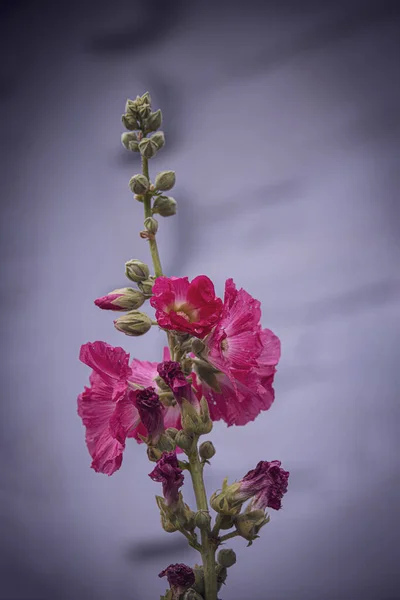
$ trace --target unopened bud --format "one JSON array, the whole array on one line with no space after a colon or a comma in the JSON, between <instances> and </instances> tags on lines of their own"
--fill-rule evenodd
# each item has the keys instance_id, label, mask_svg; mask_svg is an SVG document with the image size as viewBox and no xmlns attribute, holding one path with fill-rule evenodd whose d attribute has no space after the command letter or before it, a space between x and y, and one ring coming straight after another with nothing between
<instances>
[{"instance_id":1,"label":"unopened bud","mask_svg":"<svg viewBox=\"0 0 400 600\"><path fill-rule=\"evenodd\" d=\"M139 142L137 134L134 132L126 132L121 135L121 141L125 148L128 150L132 151L139 152Z\"/></svg>"},{"instance_id":2,"label":"unopened bud","mask_svg":"<svg viewBox=\"0 0 400 600\"><path fill-rule=\"evenodd\" d=\"M263 526L269 522L270 517L265 514L264 510L257 509L252 511L240 514L235 517L235 526L240 536L251 542L258 538L258 533Z\"/></svg>"},{"instance_id":3,"label":"unopened bud","mask_svg":"<svg viewBox=\"0 0 400 600\"><path fill-rule=\"evenodd\" d=\"M155 112L150 112L149 116L147 117L145 121L144 126L146 133L148 133L156 131L161 126L162 122L162 114L160 109Z\"/></svg>"},{"instance_id":4,"label":"unopened bud","mask_svg":"<svg viewBox=\"0 0 400 600\"><path fill-rule=\"evenodd\" d=\"M147 217L144 222L144 225L147 231L154 234L157 233L158 229L158 224L157 220L152 217Z\"/></svg>"},{"instance_id":5,"label":"unopened bud","mask_svg":"<svg viewBox=\"0 0 400 600\"><path fill-rule=\"evenodd\" d=\"M190 433L185 432L184 430L179 430L175 438L175 441L177 445L178 446L183 450L189 451L192 448L194 439L194 435Z\"/></svg>"},{"instance_id":6,"label":"unopened bud","mask_svg":"<svg viewBox=\"0 0 400 600\"><path fill-rule=\"evenodd\" d=\"M173 439L165 434L164 432L160 437L159 440L156 445L157 449L164 453L165 452L171 452L175 450L176 445Z\"/></svg>"},{"instance_id":7,"label":"unopened bud","mask_svg":"<svg viewBox=\"0 0 400 600\"><path fill-rule=\"evenodd\" d=\"M192 372L192 360L189 358L185 358L182 362L181 364L183 373L187 376L189 376Z\"/></svg>"},{"instance_id":8,"label":"unopened bud","mask_svg":"<svg viewBox=\"0 0 400 600\"><path fill-rule=\"evenodd\" d=\"M144 302L146 298L141 292L132 288L121 288L114 290L105 296L95 300L95 303L99 308L107 310L124 311L128 311L138 309Z\"/></svg>"},{"instance_id":9,"label":"unopened bud","mask_svg":"<svg viewBox=\"0 0 400 600\"><path fill-rule=\"evenodd\" d=\"M211 517L208 511L204 510L199 510L195 515L195 525L201 530L205 530L209 529L211 521Z\"/></svg>"},{"instance_id":10,"label":"unopened bud","mask_svg":"<svg viewBox=\"0 0 400 600\"><path fill-rule=\"evenodd\" d=\"M172 197L162 196L158 196L155 200L153 206L153 213L157 213L164 217L172 216L176 214L177 203Z\"/></svg>"},{"instance_id":11,"label":"unopened bud","mask_svg":"<svg viewBox=\"0 0 400 600\"><path fill-rule=\"evenodd\" d=\"M136 130L140 128L139 127L137 120L136 115L131 113L127 113L123 115L122 116L122 122L126 129L130 131Z\"/></svg>"},{"instance_id":12,"label":"unopened bud","mask_svg":"<svg viewBox=\"0 0 400 600\"><path fill-rule=\"evenodd\" d=\"M212 442L210 441L205 441L200 445L199 449L199 453L201 458L207 460L211 459L215 454L215 448Z\"/></svg>"},{"instance_id":13,"label":"unopened bud","mask_svg":"<svg viewBox=\"0 0 400 600\"><path fill-rule=\"evenodd\" d=\"M174 428L175 427L170 427L165 430L165 435L169 436L171 439L175 440L178 433L178 429Z\"/></svg>"},{"instance_id":14,"label":"unopened bud","mask_svg":"<svg viewBox=\"0 0 400 600\"><path fill-rule=\"evenodd\" d=\"M137 112L137 102L133 100L129 99L128 98L125 107L125 113L129 113L136 114Z\"/></svg>"},{"instance_id":15,"label":"unopened bud","mask_svg":"<svg viewBox=\"0 0 400 600\"><path fill-rule=\"evenodd\" d=\"M176 179L174 171L163 171L156 176L155 183L155 188L161 191L167 191L173 188L175 184Z\"/></svg>"},{"instance_id":16,"label":"unopened bud","mask_svg":"<svg viewBox=\"0 0 400 600\"><path fill-rule=\"evenodd\" d=\"M154 285L154 278L150 278L146 280L139 282L138 285L139 288L146 297L148 297L152 296L152 289Z\"/></svg>"},{"instance_id":17,"label":"unopened bud","mask_svg":"<svg viewBox=\"0 0 400 600\"><path fill-rule=\"evenodd\" d=\"M204 343L198 338L194 338L192 342L191 348L193 353L198 356L202 354L206 347Z\"/></svg>"},{"instance_id":18,"label":"unopened bud","mask_svg":"<svg viewBox=\"0 0 400 600\"><path fill-rule=\"evenodd\" d=\"M231 549L221 549L218 554L217 557L217 562L222 566L228 568L232 566L236 563L236 556L235 552Z\"/></svg>"},{"instance_id":19,"label":"unopened bud","mask_svg":"<svg viewBox=\"0 0 400 600\"><path fill-rule=\"evenodd\" d=\"M218 518L218 522L219 526L220 529L225 530L231 529L234 525L234 519L232 516L219 514L217 518Z\"/></svg>"},{"instance_id":20,"label":"unopened bud","mask_svg":"<svg viewBox=\"0 0 400 600\"><path fill-rule=\"evenodd\" d=\"M148 279L149 275L149 268L146 264L139 260L135 259L131 259L131 260L125 263L125 273L128 278L132 281L137 283Z\"/></svg>"},{"instance_id":21,"label":"unopened bud","mask_svg":"<svg viewBox=\"0 0 400 600\"><path fill-rule=\"evenodd\" d=\"M135 310L133 310L120 317L114 321L114 326L120 331L130 336L140 336L148 332L152 325L151 319L145 314Z\"/></svg>"},{"instance_id":22,"label":"unopened bud","mask_svg":"<svg viewBox=\"0 0 400 600\"><path fill-rule=\"evenodd\" d=\"M150 138L154 144L156 144L158 150L162 148L165 144L165 137L163 132L160 132L156 133Z\"/></svg>"},{"instance_id":23,"label":"unopened bud","mask_svg":"<svg viewBox=\"0 0 400 600\"><path fill-rule=\"evenodd\" d=\"M142 195L146 194L149 189L149 180L145 176L141 174L137 174L132 177L129 182L129 186L131 190L134 194Z\"/></svg>"},{"instance_id":24,"label":"unopened bud","mask_svg":"<svg viewBox=\"0 0 400 600\"><path fill-rule=\"evenodd\" d=\"M163 453L162 451L157 448L152 446L148 446L147 451L147 455L150 461L153 462L157 462L161 457Z\"/></svg>"},{"instance_id":25,"label":"unopened bud","mask_svg":"<svg viewBox=\"0 0 400 600\"><path fill-rule=\"evenodd\" d=\"M221 372L209 363L203 360L197 360L194 365L195 371L201 380L205 382L211 388L218 393L221 393L221 391L217 377L217 376Z\"/></svg>"},{"instance_id":26,"label":"unopened bud","mask_svg":"<svg viewBox=\"0 0 400 600\"><path fill-rule=\"evenodd\" d=\"M140 141L139 146L139 150L143 157L148 158L148 159L153 157L157 152L159 148L157 144L153 139L154 138L145 138Z\"/></svg>"},{"instance_id":27,"label":"unopened bud","mask_svg":"<svg viewBox=\"0 0 400 600\"><path fill-rule=\"evenodd\" d=\"M140 104L144 104L151 105L151 96L149 92L145 92L141 97L138 97L138 100Z\"/></svg>"}]
</instances>

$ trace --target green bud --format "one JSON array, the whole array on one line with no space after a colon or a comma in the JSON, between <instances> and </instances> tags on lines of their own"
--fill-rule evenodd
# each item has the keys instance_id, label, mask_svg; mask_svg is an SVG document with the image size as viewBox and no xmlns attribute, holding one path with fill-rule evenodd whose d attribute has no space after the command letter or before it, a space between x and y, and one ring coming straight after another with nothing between
<instances>
[{"instance_id":1,"label":"green bud","mask_svg":"<svg viewBox=\"0 0 400 600\"><path fill-rule=\"evenodd\" d=\"M217 585L217 591L219 591L225 582L227 578L227 568L220 565L216 565Z\"/></svg>"},{"instance_id":2,"label":"green bud","mask_svg":"<svg viewBox=\"0 0 400 600\"><path fill-rule=\"evenodd\" d=\"M115 305L117 310L119 309L128 310L126 311L135 310L141 307L146 299L144 295L138 290L131 288L119 288L121 289L116 289L110 292L107 296L111 296L115 294L119 296L114 300L110 303Z\"/></svg>"},{"instance_id":3,"label":"green bud","mask_svg":"<svg viewBox=\"0 0 400 600\"><path fill-rule=\"evenodd\" d=\"M145 176L141 174L137 174L132 177L129 182L129 186L131 190L134 194L143 195L147 193L149 189L150 184L148 180Z\"/></svg>"},{"instance_id":4,"label":"green bud","mask_svg":"<svg viewBox=\"0 0 400 600\"><path fill-rule=\"evenodd\" d=\"M201 356L201 355L204 351L206 348L205 344L199 339L198 338L194 338L192 342L191 348L193 353L197 356Z\"/></svg>"},{"instance_id":5,"label":"green bud","mask_svg":"<svg viewBox=\"0 0 400 600\"><path fill-rule=\"evenodd\" d=\"M136 101L129 99L127 99L125 107L125 113L130 113L135 114L137 111L137 105Z\"/></svg>"},{"instance_id":6,"label":"green bud","mask_svg":"<svg viewBox=\"0 0 400 600\"><path fill-rule=\"evenodd\" d=\"M170 390L169 386L167 385L163 379L159 376L157 376L154 380L157 385L157 387L161 390L169 392Z\"/></svg>"},{"instance_id":7,"label":"green bud","mask_svg":"<svg viewBox=\"0 0 400 600\"><path fill-rule=\"evenodd\" d=\"M171 533L178 531L178 527L174 523L175 521L170 520L166 515L162 514L161 515L161 523L162 527L166 532Z\"/></svg>"},{"instance_id":8,"label":"green bud","mask_svg":"<svg viewBox=\"0 0 400 600\"><path fill-rule=\"evenodd\" d=\"M148 332L152 325L152 321L147 315L136 310L133 310L118 318L114 322L114 326L120 331L130 336L140 336Z\"/></svg>"},{"instance_id":9,"label":"green bud","mask_svg":"<svg viewBox=\"0 0 400 600\"><path fill-rule=\"evenodd\" d=\"M139 143L137 135L135 132L126 132L121 135L121 141L124 146L127 150L135 151L138 152L139 150Z\"/></svg>"},{"instance_id":10,"label":"green bud","mask_svg":"<svg viewBox=\"0 0 400 600\"><path fill-rule=\"evenodd\" d=\"M192 360L189 358L184 358L181 364L182 366L182 370L185 375L188 376L192 373Z\"/></svg>"},{"instance_id":11,"label":"green bud","mask_svg":"<svg viewBox=\"0 0 400 600\"><path fill-rule=\"evenodd\" d=\"M151 106L148 104L143 104L138 107L139 120L140 118L143 122L144 121L150 116L151 112Z\"/></svg>"},{"instance_id":12,"label":"green bud","mask_svg":"<svg viewBox=\"0 0 400 600\"><path fill-rule=\"evenodd\" d=\"M228 486L227 478L225 478L222 485L222 489L218 492L214 492L210 499L210 503L212 508L217 512L223 515L227 515L234 516L238 514L241 509L241 505L235 504L232 500L236 491L240 488L240 483L234 483Z\"/></svg>"},{"instance_id":13,"label":"green bud","mask_svg":"<svg viewBox=\"0 0 400 600\"><path fill-rule=\"evenodd\" d=\"M235 552L231 549L221 549L218 554L217 557L217 562L222 566L228 568L232 566L236 563L236 556Z\"/></svg>"},{"instance_id":14,"label":"green bud","mask_svg":"<svg viewBox=\"0 0 400 600\"><path fill-rule=\"evenodd\" d=\"M171 197L163 196L158 196L155 200L153 204L153 208L152 210L153 214L159 214L164 217L172 216L176 214L176 210L177 204L175 200Z\"/></svg>"},{"instance_id":15,"label":"green bud","mask_svg":"<svg viewBox=\"0 0 400 600\"><path fill-rule=\"evenodd\" d=\"M132 281L137 283L149 279L149 268L146 264L141 261L137 259L132 259L125 263L125 273L128 278Z\"/></svg>"},{"instance_id":16,"label":"green bud","mask_svg":"<svg viewBox=\"0 0 400 600\"><path fill-rule=\"evenodd\" d=\"M139 288L147 298L152 296L152 289L154 285L155 279L150 277L147 280L139 282L138 285Z\"/></svg>"},{"instance_id":17,"label":"green bud","mask_svg":"<svg viewBox=\"0 0 400 600\"><path fill-rule=\"evenodd\" d=\"M190 451L191 447L192 449L194 439L194 435L183 430L179 430L175 438L175 442L177 446L179 446L182 450L186 451Z\"/></svg>"},{"instance_id":18,"label":"green bud","mask_svg":"<svg viewBox=\"0 0 400 600\"><path fill-rule=\"evenodd\" d=\"M159 393L159 399L163 406L167 407L174 406L176 405L176 401L172 392L162 391L164 392Z\"/></svg>"},{"instance_id":19,"label":"green bud","mask_svg":"<svg viewBox=\"0 0 400 600\"><path fill-rule=\"evenodd\" d=\"M193 587L199 594L204 595L205 589L204 570L203 566L198 566L200 565L195 564L193 568L194 573L195 577L195 582L193 586Z\"/></svg>"},{"instance_id":20,"label":"green bud","mask_svg":"<svg viewBox=\"0 0 400 600\"><path fill-rule=\"evenodd\" d=\"M157 149L161 149L164 147L165 143L165 137L163 132L160 132L156 133L150 138L157 147Z\"/></svg>"},{"instance_id":21,"label":"green bud","mask_svg":"<svg viewBox=\"0 0 400 600\"><path fill-rule=\"evenodd\" d=\"M160 437L156 445L156 448L162 452L171 452L175 450L176 445L173 439L164 433Z\"/></svg>"},{"instance_id":22,"label":"green bud","mask_svg":"<svg viewBox=\"0 0 400 600\"><path fill-rule=\"evenodd\" d=\"M195 371L201 380L202 380L217 393L221 393L221 391L217 377L217 376L221 372L209 363L203 360L199 360L194 363L194 367Z\"/></svg>"},{"instance_id":23,"label":"green bud","mask_svg":"<svg viewBox=\"0 0 400 600\"><path fill-rule=\"evenodd\" d=\"M178 429L172 427L165 429L165 435L169 436L171 439L175 440L178 433Z\"/></svg>"},{"instance_id":24,"label":"green bud","mask_svg":"<svg viewBox=\"0 0 400 600\"><path fill-rule=\"evenodd\" d=\"M149 92L145 92L141 97L138 97L139 102L142 104L152 105L151 104L151 96Z\"/></svg>"},{"instance_id":25,"label":"green bud","mask_svg":"<svg viewBox=\"0 0 400 600\"><path fill-rule=\"evenodd\" d=\"M126 129L130 131L136 130L140 128L137 122L136 116L131 113L127 113L127 114L122 115L122 122Z\"/></svg>"},{"instance_id":26,"label":"green bud","mask_svg":"<svg viewBox=\"0 0 400 600\"><path fill-rule=\"evenodd\" d=\"M204 510L199 510L195 515L195 525L201 530L208 530L210 526L211 522L211 517L208 511Z\"/></svg>"},{"instance_id":27,"label":"green bud","mask_svg":"<svg viewBox=\"0 0 400 600\"><path fill-rule=\"evenodd\" d=\"M148 133L156 131L161 126L162 122L162 114L160 109L155 112L151 112L145 121L144 126L146 133Z\"/></svg>"},{"instance_id":28,"label":"green bud","mask_svg":"<svg viewBox=\"0 0 400 600\"><path fill-rule=\"evenodd\" d=\"M208 460L212 458L215 454L215 448L212 442L210 441L205 441L200 445L199 450L200 457L205 460Z\"/></svg>"},{"instance_id":29,"label":"green bud","mask_svg":"<svg viewBox=\"0 0 400 600\"><path fill-rule=\"evenodd\" d=\"M235 517L235 526L240 536L251 542L256 539L261 528L269 522L270 518L265 514L264 510L258 509L240 514Z\"/></svg>"},{"instance_id":30,"label":"green bud","mask_svg":"<svg viewBox=\"0 0 400 600\"><path fill-rule=\"evenodd\" d=\"M181 420L183 429L187 432L199 435L207 434L212 430L213 424L210 418L208 404L205 398L201 397L199 410L184 398L181 404Z\"/></svg>"},{"instance_id":31,"label":"green bud","mask_svg":"<svg viewBox=\"0 0 400 600\"><path fill-rule=\"evenodd\" d=\"M148 159L153 157L157 152L159 148L157 144L153 139L154 138L145 138L140 141L139 146L139 150L143 157L148 158Z\"/></svg>"},{"instance_id":32,"label":"green bud","mask_svg":"<svg viewBox=\"0 0 400 600\"><path fill-rule=\"evenodd\" d=\"M203 597L193 588L188 588L190 589L186 590L183 596L183 600L203 600Z\"/></svg>"},{"instance_id":33,"label":"green bud","mask_svg":"<svg viewBox=\"0 0 400 600\"><path fill-rule=\"evenodd\" d=\"M148 446L147 449L147 453L148 459L152 462L156 462L160 459L162 455L162 451L157 448L153 446Z\"/></svg>"},{"instance_id":34,"label":"green bud","mask_svg":"<svg viewBox=\"0 0 400 600\"><path fill-rule=\"evenodd\" d=\"M176 179L174 171L164 171L159 173L156 177L154 184L156 189L163 191L167 191L173 188L175 184Z\"/></svg>"},{"instance_id":35,"label":"green bud","mask_svg":"<svg viewBox=\"0 0 400 600\"><path fill-rule=\"evenodd\" d=\"M147 231L151 233L156 234L158 230L158 221L152 217L147 217L144 222L144 225Z\"/></svg>"},{"instance_id":36,"label":"green bud","mask_svg":"<svg viewBox=\"0 0 400 600\"><path fill-rule=\"evenodd\" d=\"M218 520L219 528L223 530L227 530L231 529L234 525L234 519L232 516L228 515L223 515L219 514L217 518L218 518Z\"/></svg>"}]
</instances>

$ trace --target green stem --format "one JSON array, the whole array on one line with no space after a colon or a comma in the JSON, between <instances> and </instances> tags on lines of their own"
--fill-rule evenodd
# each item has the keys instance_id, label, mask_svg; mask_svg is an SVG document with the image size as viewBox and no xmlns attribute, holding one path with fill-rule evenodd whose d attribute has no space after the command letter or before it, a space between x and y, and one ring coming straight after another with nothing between
<instances>
[{"instance_id":1,"label":"green stem","mask_svg":"<svg viewBox=\"0 0 400 600\"><path fill-rule=\"evenodd\" d=\"M219 538L219 541L220 543L232 538L233 538L239 535L240 534L236 531L234 531Z\"/></svg>"},{"instance_id":2,"label":"green stem","mask_svg":"<svg viewBox=\"0 0 400 600\"><path fill-rule=\"evenodd\" d=\"M150 251L154 268L154 272L156 277L162 276L162 268L159 255L158 248L155 236L149 239ZM145 219L152 216L151 205L151 193L145 194L143 203L144 205L144 215ZM150 181L149 172L149 168L148 159L142 155L142 172L145 177Z\"/></svg>"},{"instance_id":3,"label":"green stem","mask_svg":"<svg viewBox=\"0 0 400 600\"><path fill-rule=\"evenodd\" d=\"M201 552L204 570L205 586L205 600L217 600L217 584L215 558L215 545L210 538L210 529L201 529L201 537L202 547ZM208 506L203 477L203 467L200 461L197 447L198 437L197 435L193 445L193 449L188 455L190 466L190 471L198 510L203 510L208 511Z\"/></svg>"}]
</instances>

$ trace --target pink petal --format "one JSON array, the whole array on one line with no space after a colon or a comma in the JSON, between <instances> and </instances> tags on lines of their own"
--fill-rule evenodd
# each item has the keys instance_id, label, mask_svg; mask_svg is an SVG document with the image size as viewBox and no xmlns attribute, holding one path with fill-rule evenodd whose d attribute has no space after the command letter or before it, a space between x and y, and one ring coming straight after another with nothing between
<instances>
[{"instance_id":1,"label":"pink petal","mask_svg":"<svg viewBox=\"0 0 400 600\"><path fill-rule=\"evenodd\" d=\"M113 388L112 396L114 400L125 392L127 385L127 379L131 372L129 365L129 355L120 347L115 348L104 342L98 341L82 345L80 353L80 360L85 364L92 368L106 382L112 384Z\"/></svg>"},{"instance_id":2,"label":"pink petal","mask_svg":"<svg viewBox=\"0 0 400 600\"><path fill-rule=\"evenodd\" d=\"M131 390L125 394L121 399L117 401L114 412L110 420L110 433L122 444L124 444L127 437L134 437L135 432L140 422L138 410L134 404L135 392Z\"/></svg>"}]
</instances>

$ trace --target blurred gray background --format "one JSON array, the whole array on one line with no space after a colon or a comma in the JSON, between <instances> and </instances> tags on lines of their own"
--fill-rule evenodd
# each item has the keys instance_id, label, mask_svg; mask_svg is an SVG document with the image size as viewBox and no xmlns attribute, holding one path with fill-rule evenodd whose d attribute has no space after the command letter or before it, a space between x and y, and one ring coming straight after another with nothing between
<instances>
[{"instance_id":1,"label":"blurred gray background","mask_svg":"<svg viewBox=\"0 0 400 600\"><path fill-rule=\"evenodd\" d=\"M145 1L27 2L2 1L0 94L2 175L1 182L2 382L0 454L0 600L154 600L166 589L157 572L172 562L194 563L198 556L178 536L162 532L153 496L161 490L147 475L150 469L143 447L130 443L121 470L110 479L91 470L82 424L76 413L76 397L88 380L89 370L77 361L80 344L98 339L122 346L135 357L160 360L163 336L155 332L135 341L113 330L112 315L95 309L93 299L125 283L124 262L131 258L149 259L147 244L138 237L143 208L132 200L127 181L139 168L139 159L120 145L121 116L126 99L150 90L154 106L163 110L167 146L151 163L151 172L172 168L177 174L178 216L160 222L160 247L165 273L178 276L208 274L221 294L227 276L263 302L263 323L281 337L283 353L276 380L276 400L271 410L243 429L217 424L212 434L218 452L205 476L210 494L227 474L231 481L244 475L257 461L279 459L292 475L283 506L250 549L239 539L231 542L239 557L220 596L225 600L399 600L399 366L400 298L399 110L400 2L254 2Z\"/></svg>"}]
</instances>

